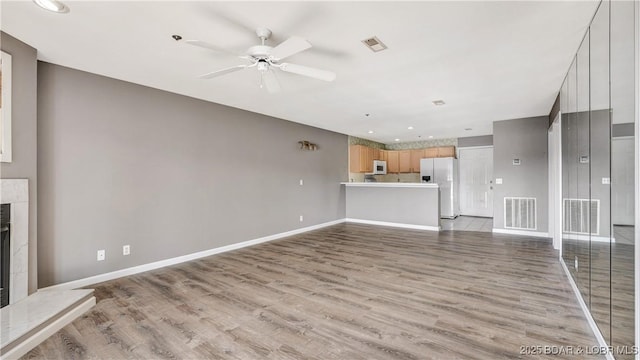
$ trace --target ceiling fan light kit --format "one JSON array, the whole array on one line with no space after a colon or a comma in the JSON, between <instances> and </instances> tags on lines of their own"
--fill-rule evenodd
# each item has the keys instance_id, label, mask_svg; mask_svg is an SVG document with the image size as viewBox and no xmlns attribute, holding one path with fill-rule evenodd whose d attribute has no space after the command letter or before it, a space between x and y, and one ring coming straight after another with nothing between
<instances>
[{"instance_id":1,"label":"ceiling fan light kit","mask_svg":"<svg viewBox=\"0 0 640 360\"><path fill-rule=\"evenodd\" d=\"M34 0L32 1L40 7L46 10L58 13L67 13L69 12L69 8L63 3L59 1L55 0Z\"/></svg>"},{"instance_id":2,"label":"ceiling fan light kit","mask_svg":"<svg viewBox=\"0 0 640 360\"><path fill-rule=\"evenodd\" d=\"M272 35L271 29L263 28L257 28L256 33L262 44L250 47L245 54L238 54L200 40L186 40L187 44L204 48L218 52L233 55L249 62L250 64L238 65L204 74L198 77L202 79L209 79L245 69L255 67L258 71L260 75L260 87L265 89L271 93L279 92L281 88L278 80L275 75L274 69L316 79L330 82L335 80L336 74L333 72L291 63L282 63L279 61L304 51L313 46L305 39L295 36L291 37L274 47L264 44Z\"/></svg>"}]
</instances>

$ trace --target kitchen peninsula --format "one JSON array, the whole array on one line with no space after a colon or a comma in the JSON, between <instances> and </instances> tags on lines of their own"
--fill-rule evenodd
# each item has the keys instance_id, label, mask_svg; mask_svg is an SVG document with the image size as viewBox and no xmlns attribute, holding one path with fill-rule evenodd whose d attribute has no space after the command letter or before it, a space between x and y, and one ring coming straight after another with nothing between
<instances>
[{"instance_id":1,"label":"kitchen peninsula","mask_svg":"<svg viewBox=\"0 0 640 360\"><path fill-rule=\"evenodd\" d=\"M440 193L438 184L428 183L389 183L367 182L344 182L346 197L346 216L348 222L353 222L437 231L440 231Z\"/></svg>"}]
</instances>

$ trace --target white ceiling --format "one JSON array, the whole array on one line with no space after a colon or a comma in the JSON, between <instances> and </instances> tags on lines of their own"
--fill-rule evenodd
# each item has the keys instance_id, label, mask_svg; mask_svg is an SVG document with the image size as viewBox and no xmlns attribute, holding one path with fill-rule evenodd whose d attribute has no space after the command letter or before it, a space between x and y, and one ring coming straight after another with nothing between
<instances>
[{"instance_id":1,"label":"white ceiling","mask_svg":"<svg viewBox=\"0 0 640 360\"><path fill-rule=\"evenodd\" d=\"M152 1L130 2L66 1L72 11L62 15L40 9L31 1L1 1L1 29L36 48L40 60L339 132L386 143L424 139L492 134L492 121L548 114L577 48L597 5L597 1L362 2L221 2ZM238 59L173 41L171 34L180 34L185 39L198 39L240 52L259 42L252 29L266 26L274 32L273 45L293 35L301 36L313 44L314 48L289 58L289 62L331 70L337 73L336 81L329 83L286 73L278 73L283 92L270 95L258 87L258 74L250 69L209 80L196 79L197 75L241 63ZM361 40L376 35L389 47L386 51L374 53L362 44ZM436 107L431 101L443 98L447 105Z\"/></svg>"}]
</instances>

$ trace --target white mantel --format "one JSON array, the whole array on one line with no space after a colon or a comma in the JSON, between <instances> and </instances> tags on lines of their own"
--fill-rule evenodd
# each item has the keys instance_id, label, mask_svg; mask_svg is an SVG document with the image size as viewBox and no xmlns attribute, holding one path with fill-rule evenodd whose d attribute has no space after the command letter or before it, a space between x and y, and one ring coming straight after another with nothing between
<instances>
[{"instance_id":1,"label":"white mantel","mask_svg":"<svg viewBox=\"0 0 640 360\"><path fill-rule=\"evenodd\" d=\"M10 204L10 224L10 274L9 303L13 304L27 297L28 295L28 269L29 217L29 186L28 179L0 179L0 204Z\"/></svg>"}]
</instances>

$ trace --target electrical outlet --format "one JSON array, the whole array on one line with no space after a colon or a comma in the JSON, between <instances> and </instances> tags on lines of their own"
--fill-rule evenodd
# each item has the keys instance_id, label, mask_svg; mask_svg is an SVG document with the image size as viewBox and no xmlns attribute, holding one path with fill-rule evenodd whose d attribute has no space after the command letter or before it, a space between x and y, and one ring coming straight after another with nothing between
<instances>
[{"instance_id":1,"label":"electrical outlet","mask_svg":"<svg viewBox=\"0 0 640 360\"><path fill-rule=\"evenodd\" d=\"M299 181L299 185L302 186L304 185L304 183L303 179L300 179Z\"/></svg>"},{"instance_id":2,"label":"electrical outlet","mask_svg":"<svg viewBox=\"0 0 640 360\"><path fill-rule=\"evenodd\" d=\"M301 222L303 222L303 215L300 215L299 220Z\"/></svg>"},{"instance_id":3,"label":"electrical outlet","mask_svg":"<svg viewBox=\"0 0 640 360\"><path fill-rule=\"evenodd\" d=\"M124 245L123 248L123 255L130 255L130 245Z\"/></svg>"},{"instance_id":4,"label":"electrical outlet","mask_svg":"<svg viewBox=\"0 0 640 360\"><path fill-rule=\"evenodd\" d=\"M98 250L97 253L97 261L104 261L106 257L106 251L104 250Z\"/></svg>"},{"instance_id":5,"label":"electrical outlet","mask_svg":"<svg viewBox=\"0 0 640 360\"><path fill-rule=\"evenodd\" d=\"M602 184L606 185L610 185L611 183L611 179L607 177L603 177L602 180Z\"/></svg>"},{"instance_id":6,"label":"electrical outlet","mask_svg":"<svg viewBox=\"0 0 640 360\"><path fill-rule=\"evenodd\" d=\"M501 178L496 178L495 183L498 184L503 184L503 179Z\"/></svg>"}]
</instances>

